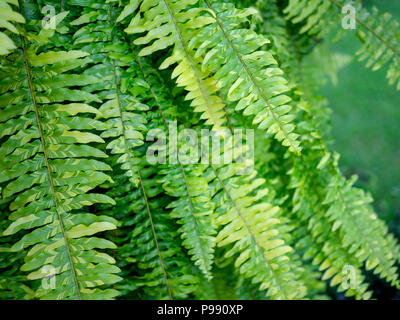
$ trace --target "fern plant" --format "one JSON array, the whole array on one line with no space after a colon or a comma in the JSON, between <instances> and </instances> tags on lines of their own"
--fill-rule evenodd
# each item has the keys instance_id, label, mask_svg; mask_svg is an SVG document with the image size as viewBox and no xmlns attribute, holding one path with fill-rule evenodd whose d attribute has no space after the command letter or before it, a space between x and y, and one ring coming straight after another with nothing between
<instances>
[{"instance_id":1,"label":"fern plant","mask_svg":"<svg viewBox=\"0 0 400 320\"><path fill-rule=\"evenodd\" d=\"M8 299L327 299L327 285L356 299L370 299L373 294L365 272L370 270L394 287L400 288L397 266L400 261L400 250L396 239L373 210L371 195L353 186L356 178L346 179L339 170L339 155L329 149L329 113L325 99L316 93L324 76L333 70L321 71L321 37L327 32L326 25L339 26L340 16L334 13L345 4L339 0L297 1L260 0L255 2L243 0L67 0L61 1L1 0L0 7L0 147L1 234L0 243L0 298ZM358 54L375 70L388 63L389 83L397 83L400 77L397 24L386 15L360 9L358 36L363 44ZM176 136L178 132L189 132L196 137L210 129L224 144L215 148L202 140L200 148ZM254 130L254 164L248 161L244 140L234 133L243 128ZM56 15L49 17L54 26L44 23L41 12L44 5L53 7ZM187 154L197 154L197 162L188 161ZM381 34L387 24L391 33ZM232 161L218 161L229 155Z\"/></svg>"}]
</instances>

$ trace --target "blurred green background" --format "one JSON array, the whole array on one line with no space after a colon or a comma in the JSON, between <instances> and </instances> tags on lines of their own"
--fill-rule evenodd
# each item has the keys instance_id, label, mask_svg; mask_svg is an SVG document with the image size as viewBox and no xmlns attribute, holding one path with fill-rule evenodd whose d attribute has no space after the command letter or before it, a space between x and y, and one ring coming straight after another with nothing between
<instances>
[{"instance_id":1,"label":"blurred green background","mask_svg":"<svg viewBox=\"0 0 400 320\"><path fill-rule=\"evenodd\" d=\"M354 56L353 61L340 70L338 74L338 82L335 86L330 80L320 91L329 100L329 106L332 110L332 126L334 142L331 148L341 154L341 168L346 177L356 173L359 177L358 185L371 192L375 200L374 206L379 215L388 222L390 230L400 238L400 91L396 91L395 86L389 86L386 77L386 68L374 72L364 67L365 62L358 62L355 53L360 47L360 43L355 37L355 31L347 30L345 37L330 45L334 51ZM400 0L366 0L364 5L368 7L376 6L380 12L388 12L400 22Z\"/></svg>"}]
</instances>

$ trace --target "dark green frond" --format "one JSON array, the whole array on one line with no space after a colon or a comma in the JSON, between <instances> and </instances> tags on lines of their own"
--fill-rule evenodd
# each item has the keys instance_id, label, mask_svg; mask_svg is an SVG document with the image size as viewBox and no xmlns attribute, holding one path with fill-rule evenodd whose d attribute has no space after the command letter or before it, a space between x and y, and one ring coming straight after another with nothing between
<instances>
[{"instance_id":1,"label":"dark green frond","mask_svg":"<svg viewBox=\"0 0 400 320\"><path fill-rule=\"evenodd\" d=\"M95 249L115 248L114 244L90 236L103 231L116 228L116 219L86 213L87 206L97 203L114 203L114 199L90 191L103 182L113 180L105 172L111 167L94 160L108 157L96 145L104 142L97 134L98 130L104 130L106 125L91 118L90 114L99 112L88 105L98 99L93 95L76 87L78 83L92 83L98 80L83 77L75 73L73 65L83 65L88 54L82 51L60 51L44 41L37 43L36 37L22 37L21 47L6 58L9 65L2 65L1 108L2 143L0 149L0 157L2 166L3 198L11 201L9 207L11 212L9 218L12 222L2 235L20 234L21 238L9 249L13 252L28 250L21 271L29 272L28 279L33 280L49 277L56 277L56 284L53 288L39 287L36 292L36 296L43 299L77 299L81 298L102 299L115 297L118 293L106 286L121 280L116 274L119 270L111 256ZM83 170L85 163L89 168ZM22 229L28 231L21 234Z\"/></svg>"}]
</instances>

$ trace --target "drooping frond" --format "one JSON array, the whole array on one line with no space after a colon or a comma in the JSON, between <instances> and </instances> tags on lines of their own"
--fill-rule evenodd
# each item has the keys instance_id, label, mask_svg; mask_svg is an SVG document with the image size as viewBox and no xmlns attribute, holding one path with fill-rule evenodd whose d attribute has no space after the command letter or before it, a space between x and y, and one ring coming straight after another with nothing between
<instances>
[{"instance_id":1,"label":"drooping frond","mask_svg":"<svg viewBox=\"0 0 400 320\"><path fill-rule=\"evenodd\" d=\"M331 221L335 221L333 229L340 228L344 246L349 247L349 252L354 254L359 261L364 262L367 270L373 269L375 273L379 275L393 285L399 286L398 277L398 272L395 266L396 260L387 243L386 237L388 231L386 227L382 228L382 223L369 205L372 200L370 196L365 194L363 190L352 187L356 179L347 180L339 174L336 174L331 177L328 187L328 192L323 202L330 207L326 214Z\"/></svg>"},{"instance_id":2,"label":"drooping frond","mask_svg":"<svg viewBox=\"0 0 400 320\"><path fill-rule=\"evenodd\" d=\"M171 108L173 111L173 102L166 92L160 89L162 86L151 85L158 83L155 71L151 69L148 65L142 65L142 70L154 99L156 105L161 126L157 128L167 133L169 138L165 140L169 147L169 161L160 172L164 177L160 180L166 193L170 196L176 199L168 205L168 208L172 208L171 215L181 226L178 231L183 239L182 245L186 248L193 261L208 280L212 278L211 271L215 246L215 234L216 232L213 220L214 210L214 205L211 198L209 183L210 178L206 170L207 166L202 164L192 164L193 159L187 159L185 154L182 154L182 149L187 150L195 151L196 146L191 146L183 141L177 141L176 133L172 132L177 117L171 117ZM178 130L186 130L181 125Z\"/></svg>"},{"instance_id":3,"label":"drooping frond","mask_svg":"<svg viewBox=\"0 0 400 320\"><path fill-rule=\"evenodd\" d=\"M374 7L371 14L364 10L360 12L363 20L359 22L364 28L364 30L359 30L359 37L362 43L362 47L357 52L360 61L366 61L366 67L370 68L374 71L378 70L388 64L387 78L390 85L395 85L398 91L400 88L400 23L392 18L391 14L387 13L382 14Z\"/></svg>"},{"instance_id":4,"label":"drooping frond","mask_svg":"<svg viewBox=\"0 0 400 320\"><path fill-rule=\"evenodd\" d=\"M56 282L55 287L38 287L36 296L43 299L110 299L118 294L106 286L121 280L115 273L119 272L112 257L96 249L116 248L112 242L92 236L97 233L115 228L116 221L112 218L86 213L87 207L96 203L115 203L106 195L88 192L105 181L113 181L105 172L111 168L100 160L107 155L97 148L95 144L104 142L95 132L105 128L104 124L89 117L100 112L89 105L96 97L76 87L89 84L98 80L72 72L76 67L84 65L87 53L80 51L57 51L39 36L30 38L26 36L21 38L21 47L7 58L8 65L3 64L1 70L1 89L0 116L2 143L0 149L1 169L0 180L4 186L2 196L11 201L9 207L11 211L9 218L12 222L3 233L4 235L21 234L22 229L28 231L11 248L12 253L28 249L22 271L29 272L28 279L32 280L55 276ZM39 48L45 50L40 53Z\"/></svg>"},{"instance_id":5,"label":"drooping frond","mask_svg":"<svg viewBox=\"0 0 400 320\"><path fill-rule=\"evenodd\" d=\"M322 206L323 200L321 194L316 193L310 188L310 184L317 183L312 179L316 179L314 175L307 173L306 168L307 164L302 161L296 161L294 166L290 172L291 178L290 187L295 189L292 199L293 205L292 213L293 215L293 220L297 222L297 229L293 235L296 242L295 248L299 250L305 259L310 259L312 263L318 266L320 271L324 271L322 278L324 280L331 279L330 285L333 286L339 285L338 290L345 291L348 296L354 295L359 299L367 299L371 296L371 292L367 292L367 286L360 271L361 263L343 247L345 247L334 223L326 216L326 209ZM348 275L344 271L350 267L355 275L350 287Z\"/></svg>"},{"instance_id":6,"label":"drooping frond","mask_svg":"<svg viewBox=\"0 0 400 320\"><path fill-rule=\"evenodd\" d=\"M298 113L296 117L298 129L300 136L304 132L305 128L313 128L312 135L314 139L320 135L330 138L330 116L331 110L327 108L327 102L325 98L316 94L326 81L328 75L334 78L339 68L343 67L349 61L349 57L344 55L332 54L325 49L329 46L322 44L316 45L316 39L308 37L308 35L303 33L299 33L300 26L291 24L285 17L280 7L281 3L276 0L258 0L255 5L263 19L256 24L257 30L271 40L271 50L276 57L280 67L285 73L289 81L288 85L291 90L287 94L292 99L291 104L295 107L293 112ZM315 124L313 124L308 120L311 116ZM302 136L302 139L306 140L309 138ZM238 1L247 3L249 1ZM306 115L305 119L302 114Z\"/></svg>"},{"instance_id":7,"label":"drooping frond","mask_svg":"<svg viewBox=\"0 0 400 320\"><path fill-rule=\"evenodd\" d=\"M209 191L207 178L205 177L204 166L198 166L189 170L180 164L174 168L167 169L162 172L165 176L161 181L165 190L168 194L178 199L167 206L174 209L171 212L172 217L177 218L179 223L183 226L178 230L184 239L183 244L189 251L195 263L208 279L212 278L211 269L213 262L213 254L215 246L215 238L214 236L216 232L214 224L211 218L214 212L214 208Z\"/></svg>"},{"instance_id":8,"label":"drooping frond","mask_svg":"<svg viewBox=\"0 0 400 320\"><path fill-rule=\"evenodd\" d=\"M208 183L209 178L205 165L186 163L186 159L182 159L181 149L191 148L183 142L173 141L174 133L170 131L171 126L174 122L171 116L173 105L170 97L159 88L163 86L156 86L155 71L151 69L148 65L142 64L139 59L143 73L148 84L156 106L159 120L161 125L158 129L163 128L170 138L164 142L169 143L169 152L170 156L169 163L163 167L159 174L165 176L159 180L167 194L175 199L166 208L172 208L170 214L181 226L178 231L183 239L182 245L186 248L194 263L209 281L212 278L211 271L215 246L215 236L216 230L213 222L214 206L211 200L210 189ZM176 156L171 152L176 151ZM181 126L180 130L185 130Z\"/></svg>"},{"instance_id":9,"label":"drooping frond","mask_svg":"<svg viewBox=\"0 0 400 320\"><path fill-rule=\"evenodd\" d=\"M138 54L144 56L148 55L160 50L173 46L174 48L171 56L164 60L160 67L162 70L174 64L177 64L171 77L176 78L177 85L185 88L189 92L186 96L186 100L192 100L191 106L193 106L195 111L201 113L206 122L216 128L223 126L225 121L223 109L224 105L221 100L216 94L217 88L215 82L208 73L201 70L201 64L194 58L187 45L192 33L192 29L198 29L211 22L212 18L201 15L202 8L191 8L191 6L197 3L197 0L183 0L176 1L168 0L154 1L131 1L122 14L119 19L122 19L128 13L134 12L140 3L140 8L125 30L129 34L136 34L146 32L146 35L138 38L134 41L134 44L146 46Z\"/></svg>"},{"instance_id":10,"label":"drooping frond","mask_svg":"<svg viewBox=\"0 0 400 320\"><path fill-rule=\"evenodd\" d=\"M364 267L368 270L373 269L375 273L393 285L398 286L398 272L396 266L395 246L387 240L388 236L388 230L373 211L370 205L372 198L361 190L353 187L356 177L347 180L338 169L338 154L332 155L324 144L322 139L311 132L317 139L308 139L314 145L315 149L302 156L301 165L297 160L292 172L294 180L292 186L296 188L293 200L299 203L294 206L300 215L296 218L308 220L308 227L312 240L324 244L324 250L326 254L326 262L321 264L321 268L327 268L330 264L337 265L326 270L325 278L330 277L336 274L332 281L334 285L341 281L346 281L346 275L336 273L346 266L352 266L358 275L356 279L358 284L346 292L364 299L370 297L371 293L365 291L368 284L361 284L364 280L358 268ZM307 167L310 163L317 171L313 173L311 169ZM317 219L314 215L318 210L322 210ZM321 209L317 209L319 205L323 205ZM347 260L352 262L343 263Z\"/></svg>"},{"instance_id":11,"label":"drooping frond","mask_svg":"<svg viewBox=\"0 0 400 320\"><path fill-rule=\"evenodd\" d=\"M265 129L292 152L300 152L299 135L294 132L293 115L290 111L290 98L283 93L288 92L287 81L282 75L282 70L276 66L276 61L270 52L263 50L263 46L269 42L266 38L242 26L243 18L251 14L251 10L239 10L227 3L214 1L205 1L207 7L212 13L217 22L204 27L191 40L190 47L196 48L196 57L203 57L203 68L212 71L218 82L218 87L222 90L227 101L237 101L235 111L243 111L244 115L254 116L253 124L257 124L259 128Z\"/></svg>"},{"instance_id":12,"label":"drooping frond","mask_svg":"<svg viewBox=\"0 0 400 320\"><path fill-rule=\"evenodd\" d=\"M263 179L250 180L257 172L246 175L237 175L237 170L244 169L238 164L232 164L227 166L211 166L212 173L216 178L214 184L217 191L214 200L218 206L216 210L217 214L216 222L221 228L217 236L217 246L222 247L229 246L225 255L226 259L235 255L235 266L241 274L259 285L260 290L265 290L270 299L300 299L306 294L305 289L288 263L288 259L285 254L292 250L281 238L277 229L280 222L277 216L279 208L262 200L269 191L263 187Z\"/></svg>"},{"instance_id":13,"label":"drooping frond","mask_svg":"<svg viewBox=\"0 0 400 320\"><path fill-rule=\"evenodd\" d=\"M128 297L133 296L137 298L156 299L185 299L195 290L197 281L196 271L182 250L179 239L178 227L166 207L172 200L163 193L161 185L158 180L162 177L157 177L157 168L151 167L143 167L140 171L140 188L133 188L126 184L127 177L123 175L119 176L117 180L118 186L113 187L112 194L117 198L117 204L114 211L116 216L123 221L119 233L123 240L120 244L118 255L125 280L120 286L120 290Z\"/></svg>"}]
</instances>

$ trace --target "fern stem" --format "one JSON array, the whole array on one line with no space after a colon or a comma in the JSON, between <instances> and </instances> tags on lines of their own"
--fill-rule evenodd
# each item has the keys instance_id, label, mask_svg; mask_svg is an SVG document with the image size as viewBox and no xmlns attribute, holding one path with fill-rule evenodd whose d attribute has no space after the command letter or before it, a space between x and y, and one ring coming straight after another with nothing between
<instances>
[{"instance_id":1,"label":"fern stem","mask_svg":"<svg viewBox=\"0 0 400 320\"><path fill-rule=\"evenodd\" d=\"M32 83L30 70L27 58L26 51L24 44L24 40L21 34L20 36L24 62L32 103L34 108L37 125L41 143L48 176L49 180L50 187L52 192L52 197L58 217L59 224L63 237L66 249L71 270L77 292L78 299L81 300L81 296L75 268L72 258L68 241L64 227L57 199L55 190L54 183L51 173L48 157L45 145L44 137L40 121L40 117L37 106L36 101L35 95Z\"/></svg>"},{"instance_id":2,"label":"fern stem","mask_svg":"<svg viewBox=\"0 0 400 320\"><path fill-rule=\"evenodd\" d=\"M149 217L156 246L164 277L168 291L168 293L170 300L173 300L171 289L169 285L168 278L164 265L159 246L156 232L152 218L152 216L149 205L147 196L145 190L140 172L140 170L137 170L140 182L141 187L144 197L146 205L146 207Z\"/></svg>"}]
</instances>

